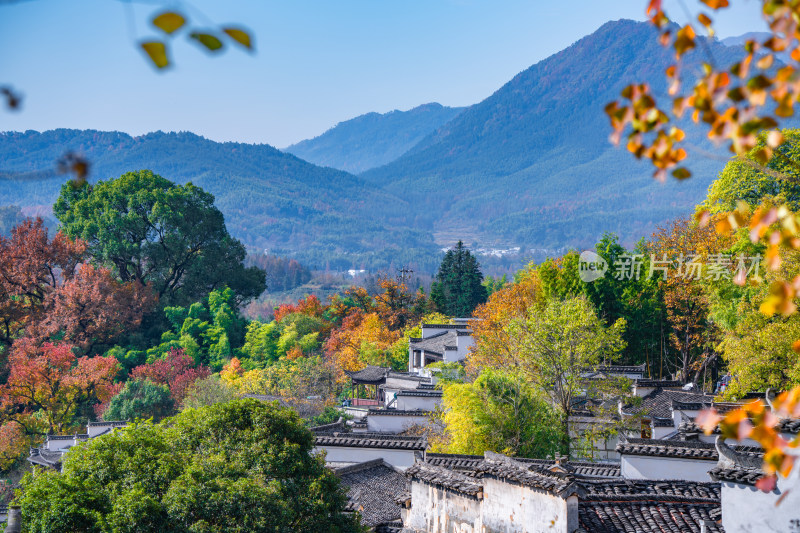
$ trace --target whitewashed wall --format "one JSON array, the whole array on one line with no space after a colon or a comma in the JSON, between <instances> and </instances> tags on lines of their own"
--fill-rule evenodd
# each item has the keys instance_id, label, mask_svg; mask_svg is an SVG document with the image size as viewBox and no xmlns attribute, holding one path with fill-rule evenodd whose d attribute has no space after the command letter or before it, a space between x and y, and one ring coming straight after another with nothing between
<instances>
[{"instance_id":1,"label":"whitewashed wall","mask_svg":"<svg viewBox=\"0 0 800 533\"><path fill-rule=\"evenodd\" d=\"M384 415L373 412L366 418L368 431L373 432L398 434L415 425L426 425L430 424L430 420L424 413L417 416Z\"/></svg>"},{"instance_id":2,"label":"whitewashed wall","mask_svg":"<svg viewBox=\"0 0 800 533\"><path fill-rule=\"evenodd\" d=\"M401 469L405 469L413 465L415 461L415 452L412 450L401 450L380 448L347 447L331 446L319 446L314 449L315 452L326 451L326 462L359 463L376 459L384 459L388 464Z\"/></svg>"},{"instance_id":3,"label":"whitewashed wall","mask_svg":"<svg viewBox=\"0 0 800 533\"><path fill-rule=\"evenodd\" d=\"M482 508L482 522L487 531L514 531L528 533L567 533L577 529L577 499L573 498L572 505L574 514L570 524L567 500L552 495L490 478L483 478L484 497Z\"/></svg>"},{"instance_id":4,"label":"whitewashed wall","mask_svg":"<svg viewBox=\"0 0 800 533\"><path fill-rule=\"evenodd\" d=\"M412 481L411 493L412 497L412 506L403 525L412 529L429 533L483 533L487 530L482 527L481 516L481 501L454 492L448 492L426 484Z\"/></svg>"},{"instance_id":5,"label":"whitewashed wall","mask_svg":"<svg viewBox=\"0 0 800 533\"><path fill-rule=\"evenodd\" d=\"M764 493L753 487L725 482L722 483L721 497L722 511L722 525L727 533L750 533L759 532L792 533L800 532L800 484L798 484L797 467L788 479L779 479L777 490L770 493ZM776 506L777 500L785 494L785 498Z\"/></svg>"},{"instance_id":6,"label":"whitewashed wall","mask_svg":"<svg viewBox=\"0 0 800 533\"><path fill-rule=\"evenodd\" d=\"M436 397L428 396L407 396L399 395L394 406L398 409L405 410L415 410L432 411L443 401L441 396Z\"/></svg>"},{"instance_id":7,"label":"whitewashed wall","mask_svg":"<svg viewBox=\"0 0 800 533\"><path fill-rule=\"evenodd\" d=\"M705 482L712 481L707 472L717 465L717 461L644 456L622 455L621 462L621 474L623 478L632 479L666 480L666 479Z\"/></svg>"}]
</instances>

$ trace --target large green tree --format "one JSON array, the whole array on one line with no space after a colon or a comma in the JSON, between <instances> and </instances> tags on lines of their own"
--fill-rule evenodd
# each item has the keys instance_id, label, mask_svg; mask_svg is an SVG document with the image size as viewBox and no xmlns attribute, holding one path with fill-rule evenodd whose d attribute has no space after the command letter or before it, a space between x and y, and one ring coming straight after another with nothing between
<instances>
[{"instance_id":1,"label":"large green tree","mask_svg":"<svg viewBox=\"0 0 800 533\"><path fill-rule=\"evenodd\" d=\"M191 533L200 532L340 533L361 531L355 516L344 512L346 497L336 476L325 468L323 457L312 454L314 438L294 412L272 403L243 399L186 411L159 424L141 423L91 440L72 449L64 458L63 472L38 471L24 479L15 503L22 505L23 531L42 533L84 532Z\"/></svg>"},{"instance_id":2,"label":"large green tree","mask_svg":"<svg viewBox=\"0 0 800 533\"><path fill-rule=\"evenodd\" d=\"M586 297L581 296L562 300L551 299L543 309L528 313L525 317L512 320L508 326L512 343L512 360L508 362L520 369L528 379L549 396L551 401L561 412L564 428L563 435L568 435L568 419L578 405L577 401L586 389L586 372L603 364L610 364L625 346L623 335L626 320L620 318L610 328L597 316L593 307ZM613 396L624 391L610 387L601 394Z\"/></svg>"},{"instance_id":3,"label":"large green tree","mask_svg":"<svg viewBox=\"0 0 800 533\"><path fill-rule=\"evenodd\" d=\"M773 155L764 166L758 160L760 152L766 145L766 134L762 133L758 138L757 146L745 154L731 159L710 186L707 198L700 208L708 210L711 214L731 211L736 209L738 202L743 201L753 208L759 206L763 201L767 200L777 205L785 205L796 212L800 207L800 129L788 129L782 131L784 142L773 150Z\"/></svg>"},{"instance_id":4,"label":"large green tree","mask_svg":"<svg viewBox=\"0 0 800 533\"><path fill-rule=\"evenodd\" d=\"M441 446L447 453L482 454L487 450L523 457L545 458L567 450L561 448L564 441L560 413L548 402L544 393L535 387L519 372L504 370L485 369L473 383L449 382L443 386L443 405L444 441Z\"/></svg>"},{"instance_id":5,"label":"large green tree","mask_svg":"<svg viewBox=\"0 0 800 533\"><path fill-rule=\"evenodd\" d=\"M470 316L475 308L487 300L487 291L483 283L483 277L479 264L476 259L464 245L462 241L458 241L455 247L447 251L442 261L431 289L431 296L439 311L449 316L464 317Z\"/></svg>"},{"instance_id":6,"label":"large green tree","mask_svg":"<svg viewBox=\"0 0 800 533\"><path fill-rule=\"evenodd\" d=\"M65 234L88 242L89 252L95 261L113 268L122 281L136 281L142 284L151 284L163 305L185 305L200 300L217 287L226 285L234 291L238 303L259 295L265 288L265 275L261 269L244 267L245 250L242 244L228 234L222 213L213 205L213 196L190 183L178 185L147 170L126 173L117 179L82 185L65 184L53 208Z\"/></svg>"}]
</instances>

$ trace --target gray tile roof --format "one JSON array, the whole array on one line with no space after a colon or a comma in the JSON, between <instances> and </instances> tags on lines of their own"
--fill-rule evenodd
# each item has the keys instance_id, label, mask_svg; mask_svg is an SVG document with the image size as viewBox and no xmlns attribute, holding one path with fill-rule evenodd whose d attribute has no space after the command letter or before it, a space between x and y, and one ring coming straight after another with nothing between
<instances>
[{"instance_id":1,"label":"gray tile roof","mask_svg":"<svg viewBox=\"0 0 800 533\"><path fill-rule=\"evenodd\" d=\"M407 492L409 488L409 482L406 476L389 465L383 459L379 459L337 469L334 471L347 489L348 501L347 510L358 511L361 515L362 524L368 527L373 527L383 524L389 524L400 519L401 515L400 511L401 506L395 501L398 495Z\"/></svg>"},{"instance_id":2,"label":"gray tile roof","mask_svg":"<svg viewBox=\"0 0 800 533\"><path fill-rule=\"evenodd\" d=\"M620 463L598 463L562 460L559 466L563 469L580 477L591 477L616 478L620 476ZM469 475L474 472L477 466L484 460L484 456L472 455L448 454L426 453L425 461L431 464L454 470L464 471ZM551 460L520 458L513 458L518 462L546 469L554 467L557 461Z\"/></svg>"},{"instance_id":3,"label":"gray tile roof","mask_svg":"<svg viewBox=\"0 0 800 533\"><path fill-rule=\"evenodd\" d=\"M31 448L29 457L27 459L30 463L58 470L60 471L63 452L59 451L50 451L45 449Z\"/></svg>"},{"instance_id":4,"label":"gray tile roof","mask_svg":"<svg viewBox=\"0 0 800 533\"><path fill-rule=\"evenodd\" d=\"M405 474L411 479L421 480L426 483L472 497L478 497L482 492L482 484L478 481L470 477L452 470L422 462L417 462L413 466L406 470Z\"/></svg>"},{"instance_id":5,"label":"gray tile roof","mask_svg":"<svg viewBox=\"0 0 800 533\"><path fill-rule=\"evenodd\" d=\"M430 415L432 411L423 410L419 409L415 410L408 410L396 409L390 408L392 409L370 409L367 416L422 416L426 417Z\"/></svg>"},{"instance_id":6,"label":"gray tile roof","mask_svg":"<svg viewBox=\"0 0 800 533\"><path fill-rule=\"evenodd\" d=\"M346 371L346 373L352 380L368 383L380 383L384 382L391 369L389 368L374 366L368 366L363 369L358 371Z\"/></svg>"},{"instance_id":7,"label":"gray tile roof","mask_svg":"<svg viewBox=\"0 0 800 533\"><path fill-rule=\"evenodd\" d=\"M443 395L443 391L439 389L418 389L420 388L412 390L402 390L397 393L397 396L410 397L437 397L441 398Z\"/></svg>"},{"instance_id":8,"label":"gray tile roof","mask_svg":"<svg viewBox=\"0 0 800 533\"><path fill-rule=\"evenodd\" d=\"M409 343L412 350L419 350L438 355L443 356L448 346L456 346L457 342L456 338L457 336L455 331L444 331L422 339L410 339Z\"/></svg>"},{"instance_id":9,"label":"gray tile roof","mask_svg":"<svg viewBox=\"0 0 800 533\"><path fill-rule=\"evenodd\" d=\"M398 449L422 451L427 447L427 441L421 437L413 437L368 433L334 433L332 434L316 435L315 440L316 446L327 446L369 448Z\"/></svg>"},{"instance_id":10,"label":"gray tile roof","mask_svg":"<svg viewBox=\"0 0 800 533\"><path fill-rule=\"evenodd\" d=\"M667 380L645 379L637 379L635 383L640 387L650 387L673 388L681 388L684 384L683 382L676 380Z\"/></svg>"},{"instance_id":11,"label":"gray tile roof","mask_svg":"<svg viewBox=\"0 0 800 533\"><path fill-rule=\"evenodd\" d=\"M717 461L719 457L716 446L712 443L697 441L663 440L653 439L628 439L627 442L620 442L615 450L622 455L627 455L661 457L694 459L712 461ZM736 446L736 451L758 459L763 452L760 448L747 446Z\"/></svg>"},{"instance_id":12,"label":"gray tile roof","mask_svg":"<svg viewBox=\"0 0 800 533\"><path fill-rule=\"evenodd\" d=\"M706 406L710 406L715 396L697 392L669 389L657 388L642 398L642 404L640 409L648 416L663 419L672 418L672 411L673 401L681 405L690 404L701 404ZM626 410L630 409L630 406L626 406Z\"/></svg>"},{"instance_id":13,"label":"gray tile roof","mask_svg":"<svg viewBox=\"0 0 800 533\"><path fill-rule=\"evenodd\" d=\"M578 533L700 533L705 525L705 533L725 533L721 523L721 507L719 501L714 502L633 500L634 501L579 501L579 526Z\"/></svg>"},{"instance_id":14,"label":"gray tile roof","mask_svg":"<svg viewBox=\"0 0 800 533\"><path fill-rule=\"evenodd\" d=\"M486 452L484 461L476 467L476 471L484 477L491 477L563 497L573 494L582 494L582 489L575 482L575 477L565 473L551 471L523 463L502 455Z\"/></svg>"}]
</instances>

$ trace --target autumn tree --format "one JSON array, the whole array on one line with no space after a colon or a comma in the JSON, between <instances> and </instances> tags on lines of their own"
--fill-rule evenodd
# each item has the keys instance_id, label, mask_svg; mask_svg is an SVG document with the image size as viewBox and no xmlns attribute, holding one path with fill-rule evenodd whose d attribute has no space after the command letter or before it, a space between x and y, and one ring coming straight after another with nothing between
<instances>
[{"instance_id":1,"label":"autumn tree","mask_svg":"<svg viewBox=\"0 0 800 533\"><path fill-rule=\"evenodd\" d=\"M449 316L460 317L469 317L477 305L485 302L487 297L486 287L483 286L483 275L476 259L464 245L462 241L458 241L455 247L447 251L438 270L435 280L431 288L431 296L439 311Z\"/></svg>"},{"instance_id":2,"label":"autumn tree","mask_svg":"<svg viewBox=\"0 0 800 533\"><path fill-rule=\"evenodd\" d=\"M549 300L542 310L531 310L522 318L512 320L509 326L513 344L512 355L509 365L515 367L540 390L549 396L551 402L559 409L562 419L564 439L568 436L568 419L575 409L576 399L585 388L584 377L586 372L603 364L610 364L624 347L623 333L625 326L625 319L620 319L609 327L597 316L590 302L584 297L576 297L565 300Z\"/></svg>"},{"instance_id":3,"label":"autumn tree","mask_svg":"<svg viewBox=\"0 0 800 533\"><path fill-rule=\"evenodd\" d=\"M9 363L10 372L7 382L0 387L0 400L2 404L2 424L18 425L26 435L35 436L60 433L73 426L74 418L80 406L108 400L113 391L113 381L118 369L117 361L110 357L77 357L69 344L38 343L31 338L21 338L15 342L10 354Z\"/></svg>"},{"instance_id":4,"label":"autumn tree","mask_svg":"<svg viewBox=\"0 0 800 533\"><path fill-rule=\"evenodd\" d=\"M718 354L714 348L717 339L713 324L708 320L710 312L706 284L734 276L736 266L728 255L723 253L733 244L733 237L720 234L710 227L701 227L691 219L677 219L666 227L658 228L646 248L653 256L654 273L659 277L670 331L669 339L677 360L668 363L682 381L697 381L705 370L716 361Z\"/></svg>"},{"instance_id":5,"label":"autumn tree","mask_svg":"<svg viewBox=\"0 0 800 533\"><path fill-rule=\"evenodd\" d=\"M222 214L213 204L214 196L191 184L177 185L147 170L125 173L119 178L76 187L70 184L64 185L53 209L67 235L85 240L87 251L95 262L112 268L122 282L134 281L152 286L162 305L186 305L203 298L210 292L225 285L233 290L237 307L242 302L261 294L265 288L265 273L256 267L244 268L245 249L242 244L228 234Z\"/></svg>"},{"instance_id":6,"label":"autumn tree","mask_svg":"<svg viewBox=\"0 0 800 533\"><path fill-rule=\"evenodd\" d=\"M131 371L130 378L134 380L148 380L155 384L166 386L175 405L180 405L190 388L196 380L208 377L211 373L208 367L203 365L196 366L195 360L181 349L171 349L165 358L156 360L150 363L138 366Z\"/></svg>"},{"instance_id":7,"label":"autumn tree","mask_svg":"<svg viewBox=\"0 0 800 533\"><path fill-rule=\"evenodd\" d=\"M41 219L27 221L15 228L10 238L0 238L0 342L9 347L16 337L24 334L42 342L52 339L71 343L86 353L92 353L124 332L139 325L144 314L152 308L155 301L149 288L134 281L123 283L115 279L107 269L81 263L85 256L86 245L80 240L72 240L59 232L50 240Z\"/></svg>"},{"instance_id":8,"label":"autumn tree","mask_svg":"<svg viewBox=\"0 0 800 533\"><path fill-rule=\"evenodd\" d=\"M467 367L472 375L476 375L484 368L502 368L513 360L515 345L509 325L512 320L522 319L530 313L538 312L546 303L539 272L536 268L529 266L518 273L515 282L492 293L485 304L479 305L474 314L479 320L472 323L473 335L475 343L467 359Z\"/></svg>"}]
</instances>

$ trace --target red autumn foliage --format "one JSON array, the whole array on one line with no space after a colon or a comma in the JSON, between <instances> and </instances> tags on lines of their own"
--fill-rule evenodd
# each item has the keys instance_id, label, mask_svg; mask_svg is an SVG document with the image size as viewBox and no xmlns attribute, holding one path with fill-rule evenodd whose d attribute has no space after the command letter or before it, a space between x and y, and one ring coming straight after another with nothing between
<instances>
[{"instance_id":1,"label":"red autumn foliage","mask_svg":"<svg viewBox=\"0 0 800 533\"><path fill-rule=\"evenodd\" d=\"M198 379L208 377L211 373L208 367L201 365L194 368L194 360L181 349L171 349L165 359L160 359L148 364L141 365L133 369L130 374L130 379L148 379L155 383L168 386L172 397L178 405L183 400L189 388Z\"/></svg>"},{"instance_id":2,"label":"red autumn foliage","mask_svg":"<svg viewBox=\"0 0 800 533\"><path fill-rule=\"evenodd\" d=\"M113 381L118 369L118 363L114 357L76 357L71 345L46 343L40 344L33 339L25 337L14 342L9 359L10 373L7 382L0 387L0 404L3 408L2 423L17 423L26 434L59 433L68 428L79 405L96 401L104 402L112 396L114 389Z\"/></svg>"},{"instance_id":3,"label":"red autumn foliage","mask_svg":"<svg viewBox=\"0 0 800 533\"><path fill-rule=\"evenodd\" d=\"M134 282L122 283L114 279L109 270L79 263L84 259L86 244L79 240L73 241L59 232L51 241L41 219L24 222L14 229L10 238L0 238L0 343L10 346L22 333L42 343L58 335L60 340L74 345L89 353L98 344L106 343L130 327L138 326L144 313L151 309L156 300L149 289Z\"/></svg>"},{"instance_id":4,"label":"red autumn foliage","mask_svg":"<svg viewBox=\"0 0 800 533\"><path fill-rule=\"evenodd\" d=\"M322 317L325 310L325 306L323 306L318 297L314 295L310 295L305 298L299 300L297 304L284 304L279 306L274 313L274 318L278 323L286 316L293 313L300 313L315 317Z\"/></svg>"}]
</instances>

